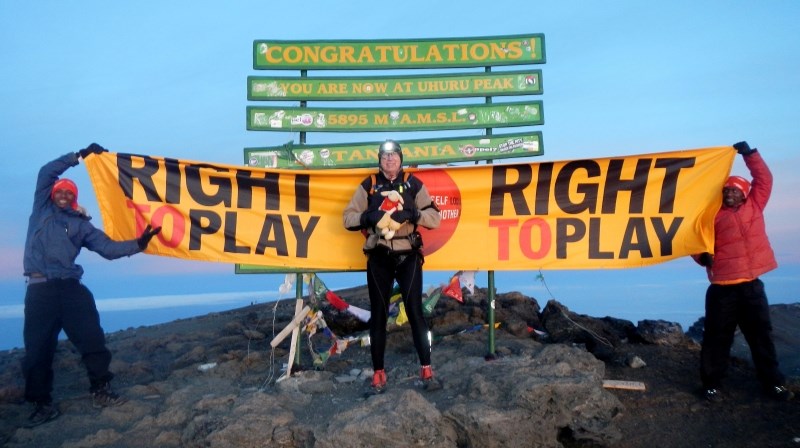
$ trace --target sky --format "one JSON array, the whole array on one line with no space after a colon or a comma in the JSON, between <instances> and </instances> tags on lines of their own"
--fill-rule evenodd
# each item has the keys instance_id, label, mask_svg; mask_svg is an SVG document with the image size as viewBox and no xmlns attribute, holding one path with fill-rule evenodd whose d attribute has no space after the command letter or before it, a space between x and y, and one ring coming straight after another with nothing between
<instances>
[{"instance_id":1,"label":"sky","mask_svg":"<svg viewBox=\"0 0 800 448\"><path fill-rule=\"evenodd\" d=\"M0 328L0 350L19 346L25 286L22 270L23 249L36 175L41 164L97 141L108 150L229 164L242 164L244 147L273 146L300 139L298 133L246 131L246 76L264 74L252 69L252 41L260 39L295 40L359 40L469 37L544 33L547 63L533 67L542 70L543 100L545 124L541 126L545 153L534 162L618 156L729 145L744 139L759 149L775 175L774 193L766 211L767 227L780 267L763 277L771 303L800 302L800 182L798 178L800 130L798 74L800 70L800 3L789 1L675 1L669 2L548 0L533 2L437 2L409 0L395 6L363 1L262 2L149 1L128 2L0 0L0 192ZM284 274L234 274L234 266L143 255L108 262L85 249L77 260L86 270L84 281L96 297L106 331L295 296L279 293ZM554 298L576 312L596 316L610 315L630 320L663 319L688 326L701 316L707 281L704 270L685 258L646 268L593 271L544 271L527 271L494 273L498 292L519 291L536 298L541 305ZM79 201L103 228L95 196L83 164L64 173L79 184ZM364 273L324 274L322 278L331 289L365 285ZM453 272L425 272L426 287L444 283ZM307 134L307 143L331 142L331 134ZM475 284L486 288L489 273L478 272ZM732 174L748 175L738 156ZM402 140L405 134L384 136Z\"/></svg>"}]
</instances>

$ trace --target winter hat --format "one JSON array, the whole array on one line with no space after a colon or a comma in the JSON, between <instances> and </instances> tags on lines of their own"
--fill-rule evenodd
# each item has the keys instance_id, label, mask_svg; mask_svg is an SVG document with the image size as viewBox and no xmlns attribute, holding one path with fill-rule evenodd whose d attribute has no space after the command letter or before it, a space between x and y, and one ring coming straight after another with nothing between
<instances>
[{"instance_id":1,"label":"winter hat","mask_svg":"<svg viewBox=\"0 0 800 448\"><path fill-rule=\"evenodd\" d=\"M61 178L63 179L59 179L55 182L51 191L51 200L54 200L54 195L56 191L62 190L66 190L72 192L74 196L74 199L71 205L72 209L78 210L79 206L77 202L78 194L78 189L76 184L72 180L65 178Z\"/></svg>"},{"instance_id":2,"label":"winter hat","mask_svg":"<svg viewBox=\"0 0 800 448\"><path fill-rule=\"evenodd\" d=\"M750 182L746 179L742 177L738 176L730 176L724 184L724 188L736 188L740 190L743 194L746 199L748 195L751 187Z\"/></svg>"},{"instance_id":3,"label":"winter hat","mask_svg":"<svg viewBox=\"0 0 800 448\"><path fill-rule=\"evenodd\" d=\"M382 154L387 153L391 153L393 152L399 154L401 165L403 162L403 155L401 145L397 142L393 140L387 140L379 145L379 152L378 156L379 160L379 166L380 164L380 158Z\"/></svg>"}]
</instances>

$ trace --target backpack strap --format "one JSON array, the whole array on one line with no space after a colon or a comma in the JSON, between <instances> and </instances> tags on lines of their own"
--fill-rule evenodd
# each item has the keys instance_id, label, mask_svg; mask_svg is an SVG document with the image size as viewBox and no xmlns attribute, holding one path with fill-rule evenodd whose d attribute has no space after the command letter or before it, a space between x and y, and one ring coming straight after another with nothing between
<instances>
[{"instance_id":1,"label":"backpack strap","mask_svg":"<svg viewBox=\"0 0 800 448\"><path fill-rule=\"evenodd\" d=\"M368 192L369 196L372 196L375 192L377 187L376 182L377 184L377 178L376 174L371 174L370 178L371 180L371 186Z\"/></svg>"},{"instance_id":2,"label":"backpack strap","mask_svg":"<svg viewBox=\"0 0 800 448\"><path fill-rule=\"evenodd\" d=\"M370 175L371 182L371 186L368 192L371 197L376 191L382 190L385 184L377 185L377 177L375 173ZM404 171L403 176L403 181L402 185L403 189L408 189L411 185L410 181L412 177L412 174Z\"/></svg>"}]
</instances>

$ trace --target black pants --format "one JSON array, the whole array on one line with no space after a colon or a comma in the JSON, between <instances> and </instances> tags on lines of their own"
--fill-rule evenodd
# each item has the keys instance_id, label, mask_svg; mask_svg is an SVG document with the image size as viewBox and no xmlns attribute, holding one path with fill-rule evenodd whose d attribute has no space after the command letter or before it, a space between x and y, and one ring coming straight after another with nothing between
<instances>
[{"instance_id":1,"label":"black pants","mask_svg":"<svg viewBox=\"0 0 800 448\"><path fill-rule=\"evenodd\" d=\"M23 333L26 353L22 363L23 373L26 381L25 392L26 401L51 403L54 374L52 366L57 346L58 336L62 329L81 355L90 381L90 390L99 388L112 379L113 375L108 370L111 359L111 354L105 345L105 338L93 296L89 290L76 279L61 279L28 285L25 300L25 317Z\"/></svg>"},{"instance_id":2,"label":"black pants","mask_svg":"<svg viewBox=\"0 0 800 448\"><path fill-rule=\"evenodd\" d=\"M370 330L370 346L373 368L377 370L384 369L384 357L386 342L386 330L391 294L395 279L398 284L412 333L413 342L421 365L430 365L430 344L428 340L428 328L423 316L422 303L422 271L423 257L419 252L415 251L403 256L392 255L382 248L378 248L370 252L367 263L367 283L371 307Z\"/></svg>"},{"instance_id":3,"label":"black pants","mask_svg":"<svg viewBox=\"0 0 800 448\"><path fill-rule=\"evenodd\" d=\"M762 280L756 280L733 285L710 285L706 293L704 334L701 352L701 378L705 388L719 388L728 368L730 352L737 324L741 330L750 348L758 379L764 387L783 385L786 380L779 370L776 352L772 336L772 328L767 299Z\"/></svg>"}]
</instances>

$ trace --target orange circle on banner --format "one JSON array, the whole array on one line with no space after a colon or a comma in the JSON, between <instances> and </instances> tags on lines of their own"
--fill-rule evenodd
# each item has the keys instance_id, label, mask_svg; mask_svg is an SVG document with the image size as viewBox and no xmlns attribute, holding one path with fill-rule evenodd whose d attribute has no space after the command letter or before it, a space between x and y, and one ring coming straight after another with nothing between
<instances>
[{"instance_id":1,"label":"orange circle on banner","mask_svg":"<svg viewBox=\"0 0 800 448\"><path fill-rule=\"evenodd\" d=\"M423 238L423 251L424 255L430 255L445 245L454 234L461 216L462 200L460 190L451 177L443 170L427 170L414 173L423 183L427 188L442 217L440 225L437 229L427 229L423 227L417 227Z\"/></svg>"}]
</instances>

